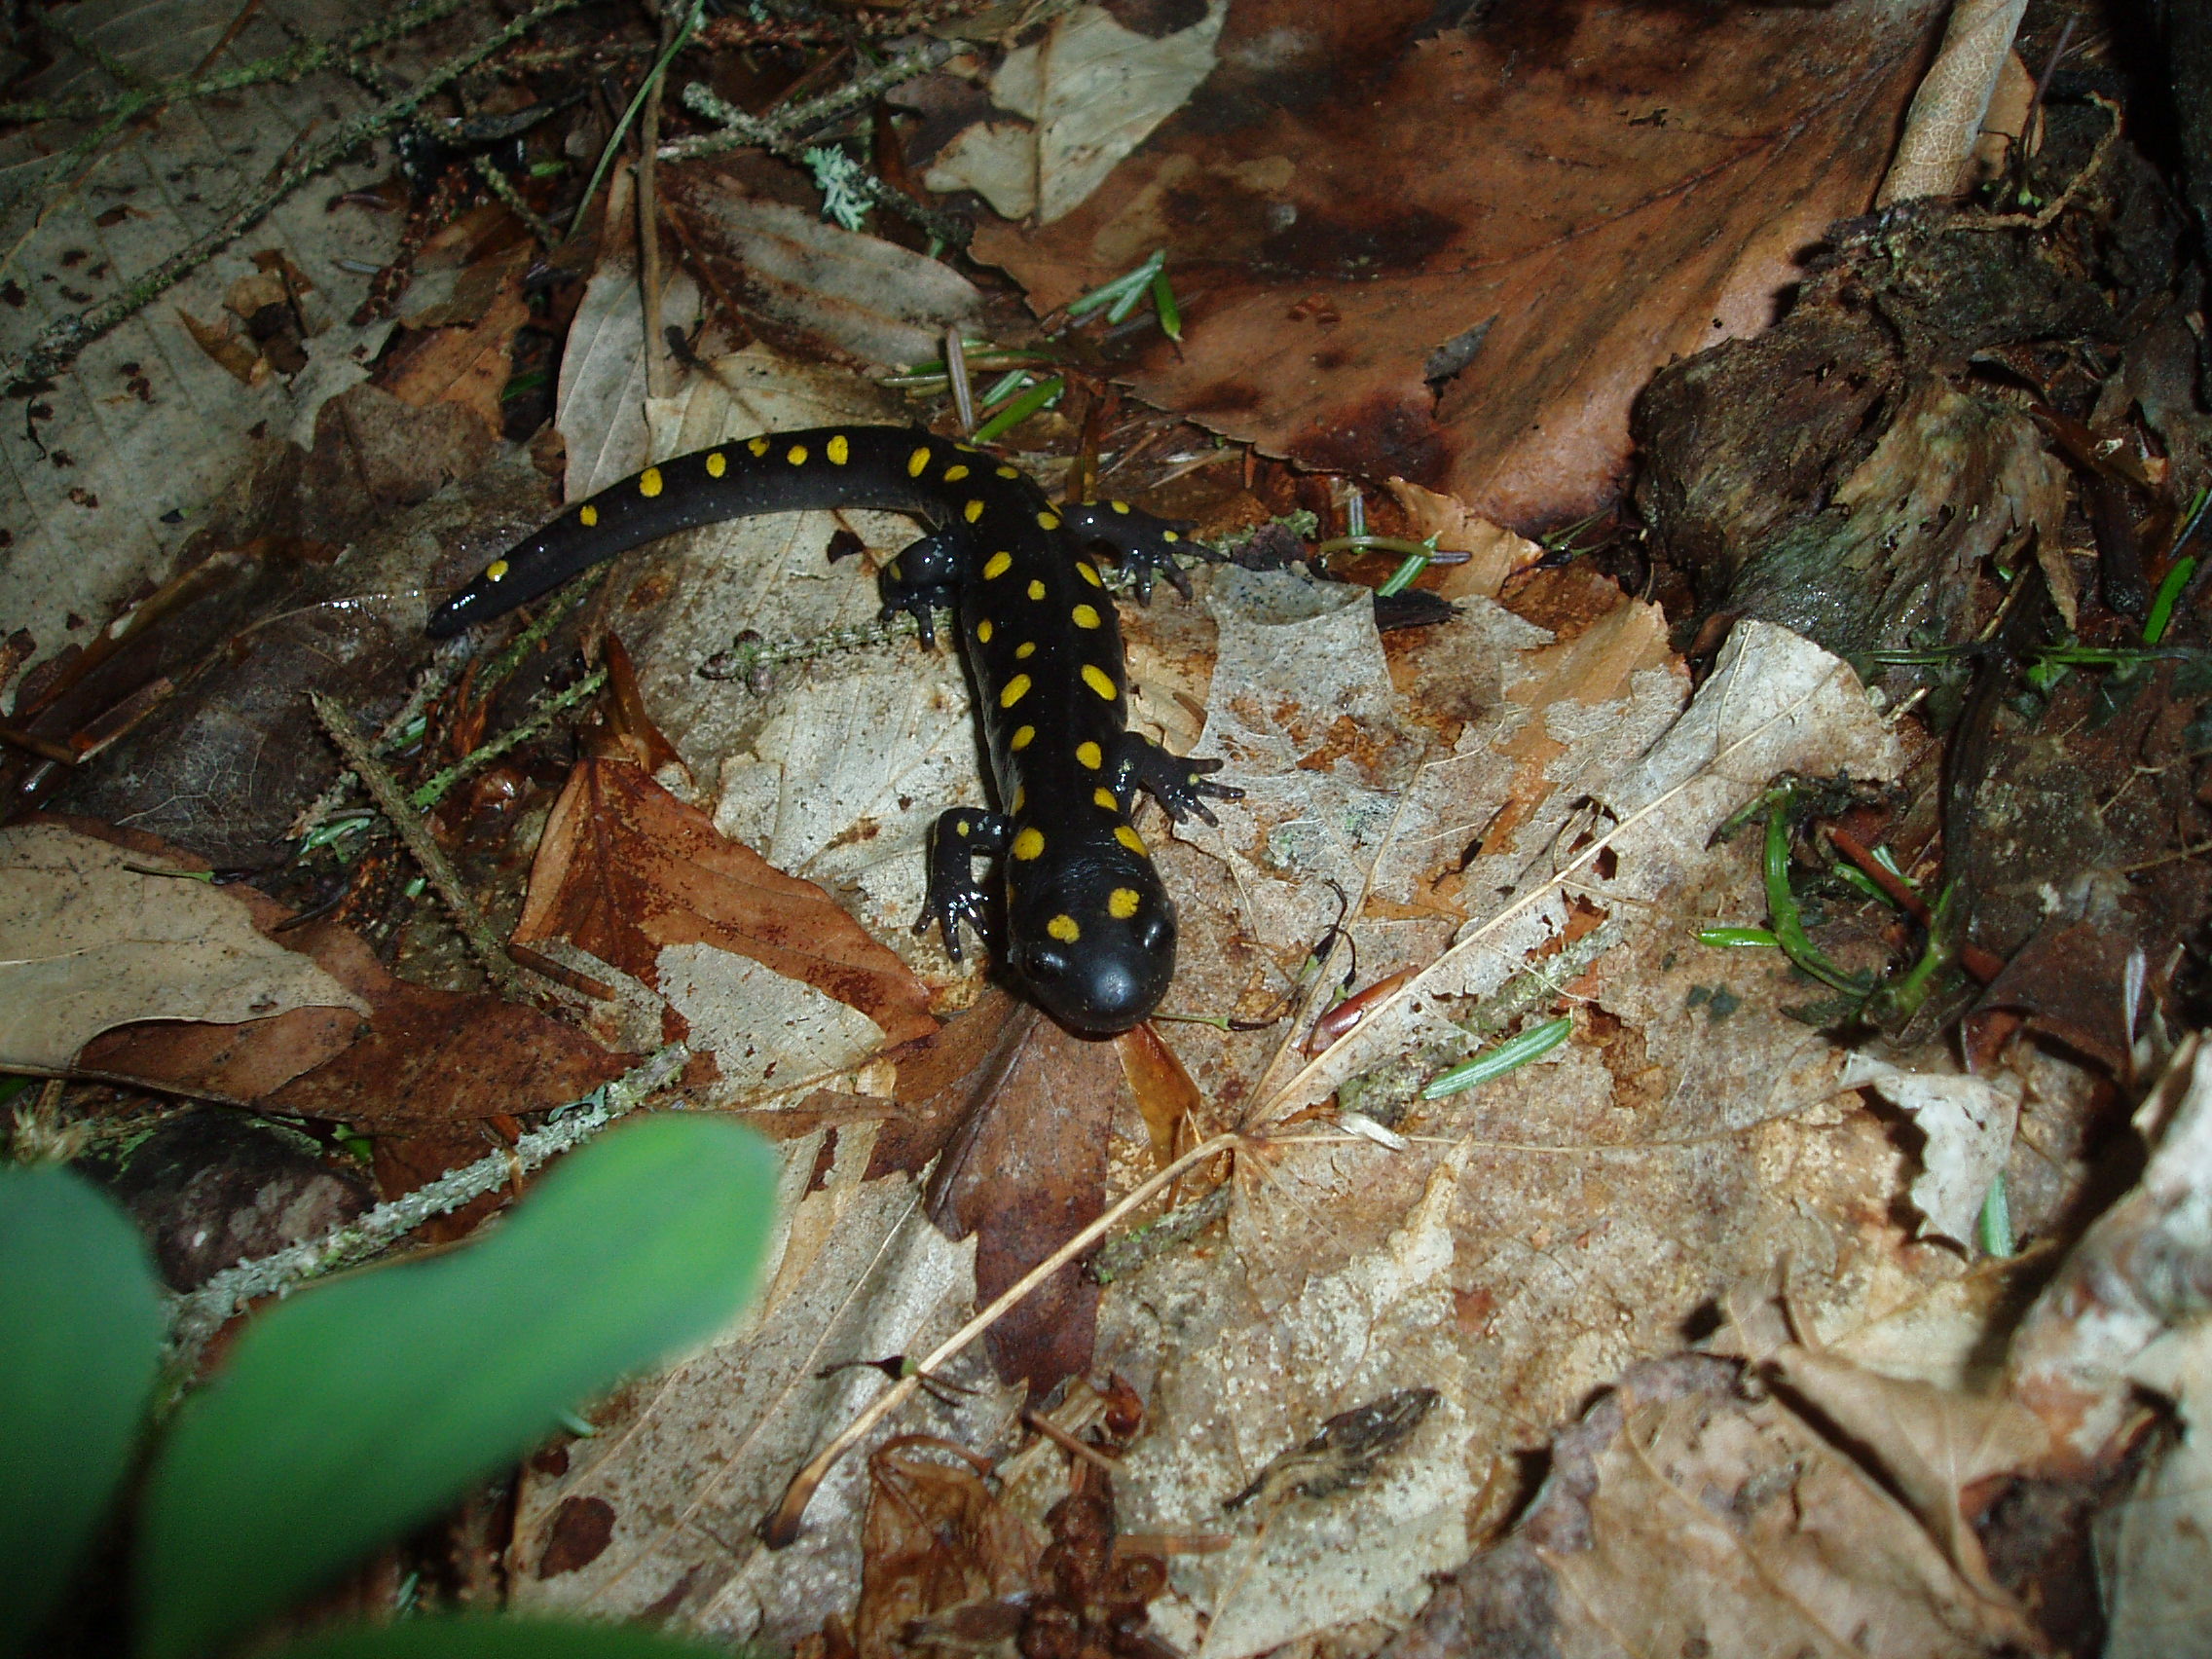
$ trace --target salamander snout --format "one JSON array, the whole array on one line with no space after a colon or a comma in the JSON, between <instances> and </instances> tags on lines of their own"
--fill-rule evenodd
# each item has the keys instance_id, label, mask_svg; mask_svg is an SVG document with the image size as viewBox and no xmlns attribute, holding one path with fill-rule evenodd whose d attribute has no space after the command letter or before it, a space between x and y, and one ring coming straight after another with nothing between
<instances>
[{"instance_id":1,"label":"salamander snout","mask_svg":"<svg viewBox=\"0 0 2212 1659\"><path fill-rule=\"evenodd\" d=\"M1012 965L1034 999L1061 1023L1085 1035L1103 1036L1124 1032L1147 1017L1160 1003L1173 975L1175 955L1175 924L1171 913L1157 912L1117 924L1102 925L1068 942L1051 935L1040 939L1014 938L1011 954Z\"/></svg>"}]
</instances>

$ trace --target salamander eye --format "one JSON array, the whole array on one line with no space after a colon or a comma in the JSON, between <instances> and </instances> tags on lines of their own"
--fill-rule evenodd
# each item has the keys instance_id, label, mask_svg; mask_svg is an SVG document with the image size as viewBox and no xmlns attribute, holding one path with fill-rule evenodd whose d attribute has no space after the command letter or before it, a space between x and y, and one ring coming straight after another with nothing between
<instances>
[{"instance_id":1,"label":"salamander eye","mask_svg":"<svg viewBox=\"0 0 2212 1659\"><path fill-rule=\"evenodd\" d=\"M1070 970L1070 960L1063 951L1048 946L1030 948L1021 964L1021 972L1035 979L1052 980L1065 977Z\"/></svg>"},{"instance_id":2,"label":"salamander eye","mask_svg":"<svg viewBox=\"0 0 2212 1659\"><path fill-rule=\"evenodd\" d=\"M1138 936L1138 943L1147 953L1157 954L1170 947L1174 940L1174 929L1169 919L1156 914L1142 924Z\"/></svg>"}]
</instances>

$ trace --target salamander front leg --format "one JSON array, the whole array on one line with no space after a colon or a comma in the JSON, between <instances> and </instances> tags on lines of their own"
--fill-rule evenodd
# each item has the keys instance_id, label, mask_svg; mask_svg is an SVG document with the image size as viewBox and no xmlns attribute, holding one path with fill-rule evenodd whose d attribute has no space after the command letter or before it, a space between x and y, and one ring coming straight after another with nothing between
<instances>
[{"instance_id":1,"label":"salamander front leg","mask_svg":"<svg viewBox=\"0 0 2212 1659\"><path fill-rule=\"evenodd\" d=\"M1139 788L1155 797L1172 820L1178 823L1193 812L1210 826L1219 822L1204 803L1204 796L1225 799L1242 798L1242 790L1212 782L1209 775L1225 765L1221 759L1197 759L1173 756L1155 742L1134 732L1124 732L1116 758L1115 793L1126 802Z\"/></svg>"},{"instance_id":2,"label":"salamander front leg","mask_svg":"<svg viewBox=\"0 0 2212 1659\"><path fill-rule=\"evenodd\" d=\"M1139 604L1149 604L1155 574L1164 576L1185 600L1192 598L1192 584L1176 559L1183 552L1209 562L1220 562L1223 557L1201 543L1185 539L1195 521L1162 519L1118 499L1101 502L1067 502L1056 509L1066 525L1080 539L1106 544L1136 576Z\"/></svg>"},{"instance_id":3,"label":"salamander front leg","mask_svg":"<svg viewBox=\"0 0 2212 1659\"><path fill-rule=\"evenodd\" d=\"M963 918L981 935L987 895L974 875L974 860L978 856L997 858L1005 853L1011 833L1011 821L1004 816L975 808L958 808L942 813L932 828L928 850L928 880L924 911L914 925L914 933L923 934L934 922L940 928L946 953L956 963L963 959L957 927Z\"/></svg>"},{"instance_id":4,"label":"salamander front leg","mask_svg":"<svg viewBox=\"0 0 2212 1659\"><path fill-rule=\"evenodd\" d=\"M914 616L922 645L933 648L936 643L935 611L957 607L957 583L966 556L966 541L948 531L919 537L891 559L878 573L878 585L883 604L880 615L885 621L903 610ZM832 545L830 555L832 562L859 550L858 543L851 546Z\"/></svg>"}]
</instances>

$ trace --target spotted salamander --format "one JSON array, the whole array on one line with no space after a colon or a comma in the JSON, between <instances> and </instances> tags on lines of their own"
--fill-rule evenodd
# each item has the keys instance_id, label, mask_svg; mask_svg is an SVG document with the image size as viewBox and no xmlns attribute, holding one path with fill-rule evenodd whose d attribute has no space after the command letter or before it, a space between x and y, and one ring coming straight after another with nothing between
<instances>
[{"instance_id":1,"label":"spotted salamander","mask_svg":"<svg viewBox=\"0 0 2212 1659\"><path fill-rule=\"evenodd\" d=\"M1086 547L1102 542L1134 569L1145 600L1157 571L1188 595L1188 580L1176 565L1177 528L1121 502L1052 504L1027 475L977 449L908 428L859 425L776 433L695 452L649 467L582 501L508 552L430 616L428 634L442 639L529 602L597 562L683 528L766 513L859 506L911 513L933 528L883 567L879 579L886 613L912 612L929 646L939 607L956 609L1003 813L967 808L943 812L930 833L927 902L917 932L937 923L955 961L962 919L983 932L988 897L974 875L976 858L996 860L1005 893L1005 968L1037 1003L1073 1030L1104 1035L1128 1029L1156 1009L1173 974L1176 913L1130 816L1140 790L1154 795L1176 822L1193 812L1213 823L1203 797L1239 794L1207 778L1222 762L1177 758L1127 727L1124 658L1115 607Z\"/></svg>"}]
</instances>

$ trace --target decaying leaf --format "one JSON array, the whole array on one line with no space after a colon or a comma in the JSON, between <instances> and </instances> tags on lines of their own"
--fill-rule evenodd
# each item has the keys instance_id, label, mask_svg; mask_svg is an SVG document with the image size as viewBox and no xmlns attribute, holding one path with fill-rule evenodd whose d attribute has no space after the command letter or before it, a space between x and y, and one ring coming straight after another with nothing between
<instances>
[{"instance_id":1,"label":"decaying leaf","mask_svg":"<svg viewBox=\"0 0 2212 1659\"><path fill-rule=\"evenodd\" d=\"M2130 1368L2139 1383L2174 1401L2185 1427L2185 1436L2141 1473L2134 1491L2099 1529L2098 1578L2110 1621L2104 1652L2108 1659L2176 1659L2204 1652L2212 1621L2212 1445L2208 1445L2208 1417L2212 1417L2212 1323L2201 1319L2157 1338Z\"/></svg>"},{"instance_id":2,"label":"decaying leaf","mask_svg":"<svg viewBox=\"0 0 2212 1659\"><path fill-rule=\"evenodd\" d=\"M2212 1270L2212 1234L2207 1234L2205 1194L2212 1191L2212 1045L2194 1039L2178 1052L2157 1087L2135 1114L2135 1127L2152 1148L2138 1184L2092 1224L2015 1331L2008 1360L2008 1391L2043 1419L2052 1437L2050 1466L2059 1475L2094 1468L2115 1454L2131 1426L2136 1410L2133 1369L2166 1331L2202 1320L2201 1298L2194 1289Z\"/></svg>"},{"instance_id":3,"label":"decaying leaf","mask_svg":"<svg viewBox=\"0 0 2212 1659\"><path fill-rule=\"evenodd\" d=\"M438 327L411 336L379 370L378 384L410 406L421 408L441 402L452 403L473 414L495 435L502 430L504 416L502 396L512 371L511 358L515 336L530 316L519 272L509 272L499 283L484 314L468 323Z\"/></svg>"},{"instance_id":4,"label":"decaying leaf","mask_svg":"<svg viewBox=\"0 0 2212 1659\"><path fill-rule=\"evenodd\" d=\"M868 1497L867 1453L894 1432L889 1427L834 1468L809 1509L807 1529L790 1549L770 1553L754 1532L793 1472L889 1382L867 1362L929 1351L973 1307L973 1246L950 1243L921 1215L921 1192L907 1176L865 1180L875 1134L866 1124L788 1141L777 1208L782 1228L767 1292L755 1309L698 1356L603 1407L598 1435L533 1461L518 1497L513 1598L518 1608L614 1618L648 1613L671 1629L787 1646L820 1628L826 1611L850 1604L861 1578L861 1517ZM901 1419L900 1430L926 1428L963 1445L986 1444L1019 1398L995 1388L983 1367L960 1363L943 1380L969 1391L941 1393Z\"/></svg>"},{"instance_id":5,"label":"decaying leaf","mask_svg":"<svg viewBox=\"0 0 2212 1659\"><path fill-rule=\"evenodd\" d=\"M1011 51L990 83L992 102L1028 123L982 123L961 134L935 160L924 180L933 191L976 190L1005 218L1053 223L1079 206L1117 165L1176 110L1212 69L1229 0L1206 0L1201 17L1185 26L1151 38L1126 27L1105 7L1081 4L1048 24L1041 39Z\"/></svg>"},{"instance_id":6,"label":"decaying leaf","mask_svg":"<svg viewBox=\"0 0 2212 1659\"><path fill-rule=\"evenodd\" d=\"M1747 1397L1735 1363L1682 1354L1637 1365L1573 1426L1554 1439L1547 1481L1513 1532L1446 1578L1413 1623L1381 1650L1387 1659L1436 1659L1483 1643L1596 1659L1661 1652L1877 1654L1908 1659L2007 1653L2035 1641L2013 1607L1972 1590L1875 1477L1775 1397Z\"/></svg>"},{"instance_id":7,"label":"decaying leaf","mask_svg":"<svg viewBox=\"0 0 2212 1659\"><path fill-rule=\"evenodd\" d=\"M706 819L628 761L590 758L578 763L544 830L515 942L532 946L562 940L659 993L687 1025L695 1045L715 1052L726 1083L790 1088L811 1075L834 1074L862 1064L882 1048L934 1031L926 988L816 885L784 874L743 845L720 836Z\"/></svg>"},{"instance_id":8,"label":"decaying leaf","mask_svg":"<svg viewBox=\"0 0 2212 1659\"><path fill-rule=\"evenodd\" d=\"M1911 1115L1926 1138L1922 1159L1924 1173L1914 1180L1910 1198L1926 1220L1924 1231L1972 1248L1977 1218L1993 1182L2003 1171L2010 1152L2019 1107L2018 1088L1964 1074L1913 1073L1862 1053L1853 1054L1837 1084L1840 1088L1870 1087L1893 1104Z\"/></svg>"},{"instance_id":9,"label":"decaying leaf","mask_svg":"<svg viewBox=\"0 0 2212 1659\"><path fill-rule=\"evenodd\" d=\"M1116 1105L1125 1086L1115 1046L1075 1037L1026 1008L1014 1014L1021 1033L1001 1053L997 1081L948 1147L931 1182L930 1215L950 1237L977 1237L976 1270L978 1298L990 1301L1096 1217L1104 1205L1109 1148ZM1026 1382L1038 1395L1090 1366L1098 1288L1071 1262L990 1332L991 1354L1000 1377Z\"/></svg>"},{"instance_id":10,"label":"decaying leaf","mask_svg":"<svg viewBox=\"0 0 2212 1659\"><path fill-rule=\"evenodd\" d=\"M261 1019L308 1006L364 1011L368 1005L311 960L271 941L254 929L248 910L229 894L185 871L167 874L117 847L50 823L0 829L0 1067L46 1073L67 1068L90 1038L113 1027L140 1020L174 1019L228 1023Z\"/></svg>"},{"instance_id":11,"label":"decaying leaf","mask_svg":"<svg viewBox=\"0 0 2212 1659\"><path fill-rule=\"evenodd\" d=\"M1766 324L1797 255L1833 221L1866 209L1913 81L1934 4L1853 0L1820 9L1632 7L1523 0L1484 9L1479 29L1435 31L1427 7L1360 8L1287 20L1273 8L1236 9L1221 38L1222 69L1076 211L1038 232L986 224L975 252L1013 271L1041 311L1063 304L1164 248L1185 317L1184 341L1150 348L1130 378L1146 399L1301 463L1448 489L1484 517L1517 526L1590 510L1611 490L1627 461L1629 404L1658 364Z\"/></svg>"},{"instance_id":12,"label":"decaying leaf","mask_svg":"<svg viewBox=\"0 0 2212 1659\"><path fill-rule=\"evenodd\" d=\"M746 305L780 322L796 327L864 361L901 367L938 355L947 327L973 323L983 304L980 292L946 264L878 238L845 230L815 213L786 203L740 197L724 189L684 188L682 174L677 176L678 199L697 223L696 241L725 263L731 289Z\"/></svg>"}]
</instances>

